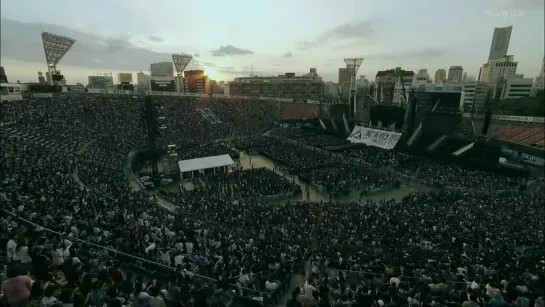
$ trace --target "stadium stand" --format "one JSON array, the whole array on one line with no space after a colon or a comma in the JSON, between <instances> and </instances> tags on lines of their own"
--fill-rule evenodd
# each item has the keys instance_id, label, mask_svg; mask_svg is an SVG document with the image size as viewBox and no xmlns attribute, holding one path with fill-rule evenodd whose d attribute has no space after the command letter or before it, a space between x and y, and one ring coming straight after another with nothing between
<instances>
[{"instance_id":1,"label":"stadium stand","mask_svg":"<svg viewBox=\"0 0 545 307\"><path fill-rule=\"evenodd\" d=\"M542 306L545 287L544 190L525 191L527 182L536 180L507 175L407 153L364 146L331 152L316 146L334 137L277 127L270 135L263 135L286 111L273 102L213 99L205 103L193 98L155 97L167 120L158 140L161 147L176 143L181 157L218 153L234 154L233 146L249 155L266 156L282 169L315 185L327 185L331 191L362 185L365 191L410 179L433 186L425 191L415 190L401 199L370 200L348 203L301 201L269 203L262 197L294 190L294 183L266 170L243 170L203 180L202 189L173 192L163 197L134 187L135 176L128 167L130 154L147 148L145 133L140 116L142 99L131 95L65 94L49 98L2 102L0 146L0 228L3 278L1 304L15 306L197 306L452 306L501 305ZM288 117L308 115L302 108L294 108ZM304 280L299 284L291 284L298 274ZM210 111L206 117L197 110L205 107ZM286 303L281 301L285 293L292 294ZM220 120L208 120L211 113ZM506 131L510 138L518 136Z\"/></svg>"}]
</instances>

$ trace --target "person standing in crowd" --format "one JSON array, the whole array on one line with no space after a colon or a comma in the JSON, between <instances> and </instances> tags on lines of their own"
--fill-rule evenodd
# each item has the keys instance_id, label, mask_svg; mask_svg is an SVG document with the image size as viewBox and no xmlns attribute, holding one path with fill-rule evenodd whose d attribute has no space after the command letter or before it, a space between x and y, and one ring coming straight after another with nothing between
<instances>
[{"instance_id":1,"label":"person standing in crowd","mask_svg":"<svg viewBox=\"0 0 545 307\"><path fill-rule=\"evenodd\" d=\"M207 305L207 297L203 290L203 283L202 279L198 278L194 280L193 284L193 288L191 291L191 298L192 306L195 307L206 307Z\"/></svg>"},{"instance_id":2,"label":"person standing in crowd","mask_svg":"<svg viewBox=\"0 0 545 307\"><path fill-rule=\"evenodd\" d=\"M286 307L301 307L303 306L299 297L301 292L299 288L295 288L291 293L291 297L286 303Z\"/></svg>"},{"instance_id":3,"label":"person standing in crowd","mask_svg":"<svg viewBox=\"0 0 545 307\"><path fill-rule=\"evenodd\" d=\"M42 298L40 302L40 307L51 307L60 304L60 302L55 296L56 289L55 285L51 284L48 284L44 292L44 296Z\"/></svg>"},{"instance_id":4,"label":"person standing in crowd","mask_svg":"<svg viewBox=\"0 0 545 307\"><path fill-rule=\"evenodd\" d=\"M503 307L505 304L505 302L501 294L500 290L496 289L495 288L493 295L492 293L493 297L488 301L487 306L488 307Z\"/></svg>"},{"instance_id":5,"label":"person standing in crowd","mask_svg":"<svg viewBox=\"0 0 545 307\"><path fill-rule=\"evenodd\" d=\"M51 253L52 264L57 267L59 267L64 263L63 252L63 251L58 243L54 243L52 248Z\"/></svg>"},{"instance_id":6,"label":"person standing in crowd","mask_svg":"<svg viewBox=\"0 0 545 307\"><path fill-rule=\"evenodd\" d=\"M11 307L27 307L29 304L29 298L31 293L32 285L32 279L27 275L21 272L20 268L15 265L8 265L6 274L8 279L3 282L1 286L2 293L7 297L7 301Z\"/></svg>"},{"instance_id":7,"label":"person standing in crowd","mask_svg":"<svg viewBox=\"0 0 545 307\"><path fill-rule=\"evenodd\" d=\"M104 305L104 300L101 293L102 283L102 282L97 280L93 282L93 283L91 291L88 294L85 303L86 306L98 307L102 307L103 303Z\"/></svg>"},{"instance_id":8,"label":"person standing in crowd","mask_svg":"<svg viewBox=\"0 0 545 307\"><path fill-rule=\"evenodd\" d=\"M7 259L8 263L11 263L16 253L17 244L15 240L14 239L13 235L9 234L9 239L6 245L7 255Z\"/></svg>"},{"instance_id":9,"label":"person standing in crowd","mask_svg":"<svg viewBox=\"0 0 545 307\"><path fill-rule=\"evenodd\" d=\"M156 286L154 286L151 290L151 295L152 297L150 301L150 307L166 307L165 301L164 300L160 295L160 287Z\"/></svg>"}]
</instances>

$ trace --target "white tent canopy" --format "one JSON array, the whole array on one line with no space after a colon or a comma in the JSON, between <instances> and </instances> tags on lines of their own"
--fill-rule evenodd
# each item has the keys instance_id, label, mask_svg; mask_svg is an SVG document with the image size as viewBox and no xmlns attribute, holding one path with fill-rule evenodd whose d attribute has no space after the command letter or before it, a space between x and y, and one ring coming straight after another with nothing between
<instances>
[{"instance_id":1,"label":"white tent canopy","mask_svg":"<svg viewBox=\"0 0 545 307\"><path fill-rule=\"evenodd\" d=\"M198 170L202 170L220 167L224 166L233 165L234 162L228 153L223 155L204 157L205 158L200 158L185 160L178 161L179 168L181 173L194 171Z\"/></svg>"}]
</instances>

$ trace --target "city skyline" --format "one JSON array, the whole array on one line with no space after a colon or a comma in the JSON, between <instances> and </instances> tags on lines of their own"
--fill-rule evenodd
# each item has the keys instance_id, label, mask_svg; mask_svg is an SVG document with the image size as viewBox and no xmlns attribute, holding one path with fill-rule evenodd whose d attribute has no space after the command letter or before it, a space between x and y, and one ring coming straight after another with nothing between
<instances>
[{"instance_id":1,"label":"city skyline","mask_svg":"<svg viewBox=\"0 0 545 307\"><path fill-rule=\"evenodd\" d=\"M518 72L530 77L538 76L543 56L543 1L531 0L486 0L477 3L468 1L438 2L427 0L412 3L395 0L380 2L346 0L336 4L325 1L289 3L285 1L263 1L258 4L244 0L236 4L204 1L189 4L166 0L154 11L143 1L132 1L79 3L77 7L65 0L60 0L52 4L30 0L2 1L1 51L2 63L10 80L37 81L37 71L46 71L39 33L43 30L74 38L78 41L58 66L70 83L85 82L88 75L98 72L129 72L134 74L140 71L148 73L150 62L170 61L170 53L186 52L195 56L188 69L204 68L212 79L228 81L236 77L250 75L252 65L255 73L261 75L278 75L286 72L305 73L314 66L325 81L337 81L338 68L344 67L343 57L365 57L358 75L365 75L372 81L377 71L398 67L415 72L424 67L432 74L438 69L459 65L470 75L477 76L479 68L487 59L495 27L513 26L509 51L519 62ZM113 13L123 11L122 15Z\"/></svg>"}]
</instances>

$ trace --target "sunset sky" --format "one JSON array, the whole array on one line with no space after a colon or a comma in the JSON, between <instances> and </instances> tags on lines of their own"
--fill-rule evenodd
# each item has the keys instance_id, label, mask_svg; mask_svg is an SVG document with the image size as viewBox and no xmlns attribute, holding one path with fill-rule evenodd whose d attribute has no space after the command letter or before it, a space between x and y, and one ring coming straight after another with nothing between
<instances>
[{"instance_id":1,"label":"sunset sky","mask_svg":"<svg viewBox=\"0 0 545 307\"><path fill-rule=\"evenodd\" d=\"M306 73L310 67L316 67L325 80L337 81L337 69L344 66L343 57L365 57L360 73L372 79L378 70L399 66L412 70L427 68L432 76L437 68L447 69L452 65L462 65L469 75L477 76L479 67L487 58L494 28L513 25L509 54L513 54L519 63L519 72L533 78L538 74L544 54L544 23L543 0L418 0L414 1L398 0L371 1L367 0L281 0L187 1L101 0L89 1L57 0L53 1L21 0L2 0L1 5L2 63L10 80L37 81L37 70L46 70L40 42L40 29L78 39L77 43L58 65L70 83L86 82L87 75L100 72L129 72L148 71L151 61L171 61L170 54L174 52L185 52L195 56L189 68L204 68L214 79L227 81L235 77L249 75L253 64L255 74L274 75L287 72Z\"/></svg>"}]
</instances>

